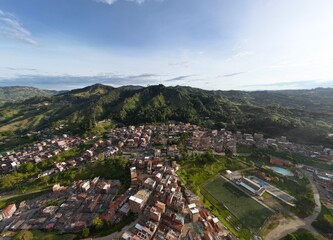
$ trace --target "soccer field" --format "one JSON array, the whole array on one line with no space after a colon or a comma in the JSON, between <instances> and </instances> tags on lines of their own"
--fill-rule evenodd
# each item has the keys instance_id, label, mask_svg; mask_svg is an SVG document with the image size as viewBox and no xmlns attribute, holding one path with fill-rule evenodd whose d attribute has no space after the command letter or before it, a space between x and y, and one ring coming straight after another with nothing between
<instances>
[{"instance_id":1,"label":"soccer field","mask_svg":"<svg viewBox=\"0 0 333 240\"><path fill-rule=\"evenodd\" d=\"M264 223L273 213L269 210L254 200L238 189L230 183L224 180L220 175L211 181L203 185L203 189L207 191L214 198L220 203L222 203L231 213L237 217L239 221L254 232L257 232ZM221 206L214 206L218 208Z\"/></svg>"}]
</instances>

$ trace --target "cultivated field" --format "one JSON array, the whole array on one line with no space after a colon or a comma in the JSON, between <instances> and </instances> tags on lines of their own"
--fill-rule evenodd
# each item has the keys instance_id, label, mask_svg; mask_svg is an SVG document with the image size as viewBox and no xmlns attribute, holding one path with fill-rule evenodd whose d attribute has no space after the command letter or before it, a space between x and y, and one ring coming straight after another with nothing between
<instances>
[{"instance_id":1,"label":"cultivated field","mask_svg":"<svg viewBox=\"0 0 333 240\"><path fill-rule=\"evenodd\" d=\"M223 179L223 178L219 176L214 179L203 185L204 192L207 191L205 195L209 194L216 200L214 205L219 205L215 208L221 208L221 204L229 210L239 221L250 229L254 232L258 232L267 219L273 214L272 212L248 196L234 186L230 183ZM209 195L208 198L209 201Z\"/></svg>"}]
</instances>

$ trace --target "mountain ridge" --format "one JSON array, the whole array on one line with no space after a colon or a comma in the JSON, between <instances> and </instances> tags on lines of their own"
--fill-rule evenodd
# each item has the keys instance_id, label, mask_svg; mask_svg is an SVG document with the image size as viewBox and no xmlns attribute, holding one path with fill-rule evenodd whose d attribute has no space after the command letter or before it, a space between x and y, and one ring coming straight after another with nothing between
<instances>
[{"instance_id":1,"label":"mountain ridge","mask_svg":"<svg viewBox=\"0 0 333 240\"><path fill-rule=\"evenodd\" d=\"M146 87L127 86L116 88L100 84L96 84L80 89L76 89L51 96L34 97L21 102L7 103L0 107L0 131L10 130L21 132L40 130L44 128L51 128L65 123L69 125L71 129L79 129L86 131L92 129L99 120L110 119L115 123L128 124L154 123L171 121L188 122L214 128L227 128L233 131L254 132L259 132L271 137L285 135L291 139L299 142L328 145L333 145L332 139L328 138L328 134L333 132L333 89L324 89L281 91L258 91L254 92L234 91L212 91L180 86L168 87L161 85L154 85Z\"/></svg>"},{"instance_id":2,"label":"mountain ridge","mask_svg":"<svg viewBox=\"0 0 333 240\"><path fill-rule=\"evenodd\" d=\"M8 102L23 101L32 97L51 96L55 95L61 92L58 92L60 91L40 89L38 88L26 86L7 86L5 87L0 87L0 102Z\"/></svg>"}]
</instances>

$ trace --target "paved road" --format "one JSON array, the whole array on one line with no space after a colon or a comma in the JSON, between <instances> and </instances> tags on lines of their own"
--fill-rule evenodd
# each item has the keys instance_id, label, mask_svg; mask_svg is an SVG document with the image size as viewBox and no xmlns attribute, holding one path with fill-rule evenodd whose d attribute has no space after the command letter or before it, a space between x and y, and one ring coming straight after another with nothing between
<instances>
[{"instance_id":1,"label":"paved road","mask_svg":"<svg viewBox=\"0 0 333 240\"><path fill-rule=\"evenodd\" d=\"M279 225L265 236L265 239L273 240L277 240L280 239L288 234L293 232L301 228L307 229L308 230L317 235L320 235L315 228L312 227L312 222L317 218L321 211L321 207L320 196L318 191L314 183L313 182L312 178L304 173L304 174L309 180L314 193L314 197L315 203L316 205L312 214L306 218L302 219L296 216L290 217L292 218L284 219L280 220Z\"/></svg>"}]
</instances>

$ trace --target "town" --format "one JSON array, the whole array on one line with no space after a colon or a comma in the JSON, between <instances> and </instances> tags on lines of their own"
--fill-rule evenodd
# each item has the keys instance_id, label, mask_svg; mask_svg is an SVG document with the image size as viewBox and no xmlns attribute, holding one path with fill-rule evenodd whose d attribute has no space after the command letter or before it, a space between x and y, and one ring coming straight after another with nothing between
<instances>
[{"instance_id":1,"label":"town","mask_svg":"<svg viewBox=\"0 0 333 240\"><path fill-rule=\"evenodd\" d=\"M238 153L237 149L244 147L290 151L324 162L333 161L333 150L319 146L308 146L291 143L284 137L277 139L265 139L262 134L251 134L233 133L224 129L213 130L190 124L170 124L132 126L117 128L109 131L104 139L94 137L88 138L73 137L67 134L42 141L30 146L3 154L1 158L1 175L10 174L29 162L35 165L85 144L81 152L72 158L52 164L49 169L39 173L36 178L41 178L72 169L78 169L86 164L119 155L126 157L130 164L130 183L128 188L124 188L123 183L117 179L106 179L96 176L92 179L83 179L75 181L65 186L58 184L53 185L51 191L35 198L7 205L1 212L0 230L4 232L36 229L48 231L55 230L61 233L71 233L80 232L100 220L114 226L129 218L134 220L122 231L113 233L108 237L115 239L238 239L221 220L202 204L202 199L187 187L177 173L182 156L183 147L191 154L198 154L209 151L222 156L229 154L233 155L246 156L248 153ZM255 176L244 177L239 173L228 170L221 175L221 182L228 181L268 209L267 217L272 215L273 210L252 196L263 196L265 191L288 205L295 207L295 197L268 183L270 179L261 171L261 179ZM329 171L320 171L310 167L303 167L324 190L329 199L333 199L333 174ZM289 161L274 157L269 160L272 165L283 167L294 165Z\"/></svg>"}]
</instances>

